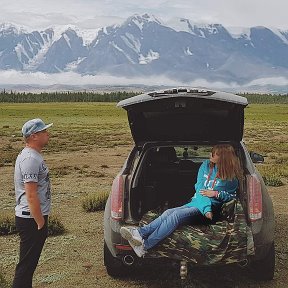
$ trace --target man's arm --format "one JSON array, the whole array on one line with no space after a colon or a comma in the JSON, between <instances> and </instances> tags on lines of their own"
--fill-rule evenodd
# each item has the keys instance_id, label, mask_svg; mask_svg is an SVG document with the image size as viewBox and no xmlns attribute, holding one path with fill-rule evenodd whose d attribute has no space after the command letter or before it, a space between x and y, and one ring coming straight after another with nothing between
<instances>
[{"instance_id":1,"label":"man's arm","mask_svg":"<svg viewBox=\"0 0 288 288\"><path fill-rule=\"evenodd\" d=\"M37 190L38 183L33 182L29 182L24 184L25 188L26 197L27 199L31 215L32 215L38 226L38 230L39 230L44 226L45 222L44 218L41 211L40 203L38 195Z\"/></svg>"}]
</instances>

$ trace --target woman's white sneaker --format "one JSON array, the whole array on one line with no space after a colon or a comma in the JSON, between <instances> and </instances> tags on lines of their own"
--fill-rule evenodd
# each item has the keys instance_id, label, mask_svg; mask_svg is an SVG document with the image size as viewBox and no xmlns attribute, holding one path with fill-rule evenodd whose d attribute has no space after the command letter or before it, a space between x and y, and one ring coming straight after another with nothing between
<instances>
[{"instance_id":1,"label":"woman's white sneaker","mask_svg":"<svg viewBox=\"0 0 288 288\"><path fill-rule=\"evenodd\" d=\"M130 245L133 249L136 255L141 258L142 257L148 252L144 249L144 245L143 244L139 245L135 245L132 243L130 242L132 241L128 241Z\"/></svg>"},{"instance_id":2,"label":"woman's white sneaker","mask_svg":"<svg viewBox=\"0 0 288 288\"><path fill-rule=\"evenodd\" d=\"M129 241L129 243L134 245L135 246L141 246L143 243L143 239L140 234L137 228L133 227L130 227L124 226L120 228L120 233L123 238Z\"/></svg>"}]
</instances>

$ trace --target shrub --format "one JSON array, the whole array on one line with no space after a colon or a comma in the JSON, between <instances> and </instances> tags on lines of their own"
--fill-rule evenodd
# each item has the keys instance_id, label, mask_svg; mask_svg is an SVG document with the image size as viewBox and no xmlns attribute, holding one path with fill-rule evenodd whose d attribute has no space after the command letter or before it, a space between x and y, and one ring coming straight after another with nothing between
<instances>
[{"instance_id":1,"label":"shrub","mask_svg":"<svg viewBox=\"0 0 288 288\"><path fill-rule=\"evenodd\" d=\"M8 235L15 234L17 233L16 229L15 220L15 216L11 213L1 213L0 216L0 235Z\"/></svg>"},{"instance_id":2,"label":"shrub","mask_svg":"<svg viewBox=\"0 0 288 288\"><path fill-rule=\"evenodd\" d=\"M6 288L11 287L11 284L10 286L0 271L0 287L2 288Z\"/></svg>"},{"instance_id":3,"label":"shrub","mask_svg":"<svg viewBox=\"0 0 288 288\"><path fill-rule=\"evenodd\" d=\"M48 236L54 236L64 234L66 230L65 229L64 225L62 223L56 215L50 215L48 219Z\"/></svg>"},{"instance_id":4,"label":"shrub","mask_svg":"<svg viewBox=\"0 0 288 288\"><path fill-rule=\"evenodd\" d=\"M109 194L110 193L104 192L100 192L98 193L89 195L83 199L82 204L83 209L87 212L93 212L97 211L104 210Z\"/></svg>"},{"instance_id":5,"label":"shrub","mask_svg":"<svg viewBox=\"0 0 288 288\"><path fill-rule=\"evenodd\" d=\"M15 216L11 213L0 214L0 236L5 235L9 235L18 233L17 232L15 222ZM64 226L58 218L57 216L53 215L49 216L48 225L48 236L53 236L60 235L66 232Z\"/></svg>"},{"instance_id":6,"label":"shrub","mask_svg":"<svg viewBox=\"0 0 288 288\"><path fill-rule=\"evenodd\" d=\"M282 179L277 178L274 176L263 176L263 178L265 185L275 187L279 187L284 185L282 181L280 180Z\"/></svg>"},{"instance_id":7,"label":"shrub","mask_svg":"<svg viewBox=\"0 0 288 288\"><path fill-rule=\"evenodd\" d=\"M52 177L53 176L57 178L58 177L62 177L69 174L70 173L72 169L71 166L65 165L57 167L52 167L50 171L49 169L49 173Z\"/></svg>"},{"instance_id":8,"label":"shrub","mask_svg":"<svg viewBox=\"0 0 288 288\"><path fill-rule=\"evenodd\" d=\"M6 145L5 147L1 147L0 150L0 166L4 166L5 164L9 163L13 165L14 165L17 157L20 151L14 148L10 145Z\"/></svg>"}]
</instances>

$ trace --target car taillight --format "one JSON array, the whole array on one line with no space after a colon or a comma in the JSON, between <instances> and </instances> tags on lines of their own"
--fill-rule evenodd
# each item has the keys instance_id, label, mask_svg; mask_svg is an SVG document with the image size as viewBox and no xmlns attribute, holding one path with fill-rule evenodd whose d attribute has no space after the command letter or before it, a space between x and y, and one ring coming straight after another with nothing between
<instances>
[{"instance_id":1,"label":"car taillight","mask_svg":"<svg viewBox=\"0 0 288 288\"><path fill-rule=\"evenodd\" d=\"M261 184L256 174L252 174L247 176L248 191L249 211L249 217L251 221L255 221L261 219L262 217L262 197Z\"/></svg>"},{"instance_id":2,"label":"car taillight","mask_svg":"<svg viewBox=\"0 0 288 288\"><path fill-rule=\"evenodd\" d=\"M122 175L117 175L114 180L112 185L111 200L111 217L116 220L120 220L122 219L123 207L123 198L124 184L124 180Z\"/></svg>"}]
</instances>

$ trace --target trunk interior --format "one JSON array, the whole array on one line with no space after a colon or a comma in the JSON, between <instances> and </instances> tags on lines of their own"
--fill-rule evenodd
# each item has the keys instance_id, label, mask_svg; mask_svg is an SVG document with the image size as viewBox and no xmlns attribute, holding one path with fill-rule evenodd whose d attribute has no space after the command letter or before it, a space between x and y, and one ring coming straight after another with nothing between
<instances>
[{"instance_id":1,"label":"trunk interior","mask_svg":"<svg viewBox=\"0 0 288 288\"><path fill-rule=\"evenodd\" d=\"M141 158L134 177L130 185L130 215L134 221L139 221L145 213L156 208L161 212L168 208L176 207L186 204L196 192L194 186L197 181L197 176L199 168L204 160L209 158L212 146L194 145L184 146L169 146L153 147L147 150Z\"/></svg>"}]
</instances>

